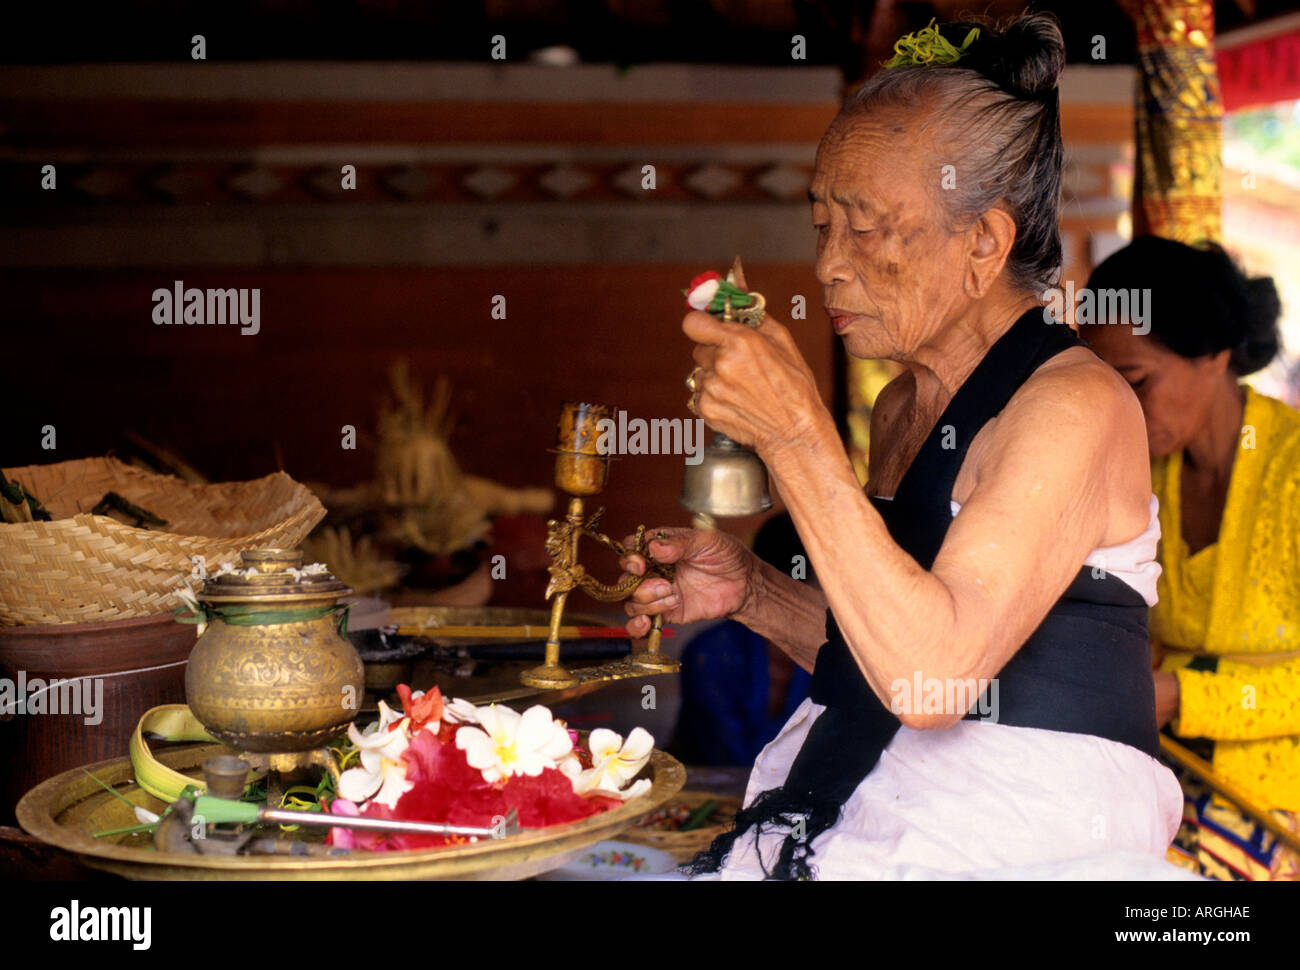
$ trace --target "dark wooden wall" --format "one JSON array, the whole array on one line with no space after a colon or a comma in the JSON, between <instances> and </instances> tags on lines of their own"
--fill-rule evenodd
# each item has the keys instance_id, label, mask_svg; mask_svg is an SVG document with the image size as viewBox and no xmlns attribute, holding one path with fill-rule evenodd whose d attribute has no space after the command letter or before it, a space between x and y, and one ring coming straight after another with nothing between
<instances>
[{"instance_id":1,"label":"dark wooden wall","mask_svg":"<svg viewBox=\"0 0 1300 970\"><path fill-rule=\"evenodd\" d=\"M566 74L515 67L481 74L426 65L389 67L73 65L0 74L0 130L10 150L0 157L0 192L9 204L0 223L0 349L5 366L0 466L75 459L122 447L127 429L174 449L215 480L243 479L282 467L298 479L346 486L372 477L374 455L365 436L355 452L340 448L342 425L369 432L393 362L404 357L427 387L441 373L452 380L460 419L451 445L466 469L517 486L550 484L554 422L562 400L583 397L648 419L684 417L690 345L680 331L681 289L693 274L744 254L750 282L785 320L794 294L807 298L808 319L792 325L829 404L833 390L833 336L820 308L804 195L817 140L838 106L834 72L711 73L672 67ZM1087 266L1089 233L1115 226L1131 117L1127 74L1098 102L1091 80L1062 108L1068 145L1067 276ZM677 505L683 458L641 455L616 462L608 492L609 528L685 520ZM244 337L235 328L155 326L151 293L180 279L188 287L261 288L261 333ZM645 194L624 178L650 160L660 165L660 186ZM586 175L587 186L569 195L547 182L561 168ZM471 176L494 170L515 180L500 192L475 186ZM338 191L339 164L358 161L357 191ZM39 171L47 160L60 166L59 191L41 191ZM58 431L55 452L39 447L47 424ZM506 320L490 316L495 294L507 297Z\"/></svg>"},{"instance_id":2,"label":"dark wooden wall","mask_svg":"<svg viewBox=\"0 0 1300 970\"><path fill-rule=\"evenodd\" d=\"M9 403L3 464L11 466L52 460L40 447L41 427L55 425L59 459L94 455L122 445L126 428L174 448L215 480L251 478L282 467L297 479L343 485L371 478L374 455L367 439L391 364L404 357L427 388L440 373L452 380L458 420L452 448L466 469L517 486L550 484L555 422L563 399L586 399L626 410L631 418L688 417L683 379L692 366L689 341L680 331L682 286L701 266L655 264L605 267L203 269L182 272L47 270L2 275ZM180 277L187 287L260 287L261 331L248 336L229 326L158 326L151 321L151 293ZM683 458L639 455L615 463L607 496L612 529L639 517L658 524L682 521L676 505ZM816 294L810 266L760 264L749 267L749 279L778 307L789 307L792 294ZM795 323L797 338L830 401L832 333L817 309ZM341 427L351 424L364 434L356 451L341 448ZM491 319L491 298L506 296L506 320Z\"/></svg>"}]
</instances>

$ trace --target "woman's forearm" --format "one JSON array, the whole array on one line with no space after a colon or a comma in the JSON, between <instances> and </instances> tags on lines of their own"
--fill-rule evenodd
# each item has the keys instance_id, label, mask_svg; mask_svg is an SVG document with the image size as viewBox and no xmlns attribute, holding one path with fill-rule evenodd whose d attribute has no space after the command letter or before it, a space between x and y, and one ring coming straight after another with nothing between
<instances>
[{"instance_id":1,"label":"woman's forearm","mask_svg":"<svg viewBox=\"0 0 1300 970\"><path fill-rule=\"evenodd\" d=\"M947 665L936 664L955 622L952 607L943 584L894 543L882 519L868 501L831 424L770 461L769 468L787 505L839 626L867 679L879 698L888 699L894 679L921 668L927 675L948 673ZM871 609L866 608L864 593L871 586Z\"/></svg>"},{"instance_id":2,"label":"woman's forearm","mask_svg":"<svg viewBox=\"0 0 1300 970\"><path fill-rule=\"evenodd\" d=\"M893 540L884 521L860 487L829 413L822 413L801 433L788 435L761 453L793 519L847 645L876 696L889 705L899 684L918 678L949 684L995 677L1062 596L1093 548L1116 543L1102 541L1123 517L1123 527L1113 538L1131 537L1139 503L1146 504L1149 488L1137 411L1117 392L1111 373L1056 374L1001 411L960 514L951 520L938 555L926 568ZM908 727L939 728L955 725L966 712L955 708L939 713L913 710L899 715ZM1098 403L1095 411L1080 406L1085 401ZM1124 449L1112 447L1122 433Z\"/></svg>"},{"instance_id":3,"label":"woman's forearm","mask_svg":"<svg viewBox=\"0 0 1300 970\"><path fill-rule=\"evenodd\" d=\"M795 579L767 563L758 562L751 591L740 611L730 616L764 638L776 644L796 663L809 672L813 671L818 650L825 641L827 599L818 589Z\"/></svg>"}]
</instances>

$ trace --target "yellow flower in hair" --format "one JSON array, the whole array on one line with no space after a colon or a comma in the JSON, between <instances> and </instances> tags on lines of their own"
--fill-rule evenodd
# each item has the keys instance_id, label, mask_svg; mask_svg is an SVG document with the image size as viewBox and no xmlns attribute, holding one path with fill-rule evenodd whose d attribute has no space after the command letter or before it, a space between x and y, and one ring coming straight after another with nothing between
<instances>
[{"instance_id":1,"label":"yellow flower in hair","mask_svg":"<svg viewBox=\"0 0 1300 970\"><path fill-rule=\"evenodd\" d=\"M894 45L895 55L885 63L884 67L945 65L955 63L966 53L969 46L979 36L980 28L972 28L967 34L960 47L956 47L941 35L936 25L934 18L926 28L905 35L897 40Z\"/></svg>"}]
</instances>

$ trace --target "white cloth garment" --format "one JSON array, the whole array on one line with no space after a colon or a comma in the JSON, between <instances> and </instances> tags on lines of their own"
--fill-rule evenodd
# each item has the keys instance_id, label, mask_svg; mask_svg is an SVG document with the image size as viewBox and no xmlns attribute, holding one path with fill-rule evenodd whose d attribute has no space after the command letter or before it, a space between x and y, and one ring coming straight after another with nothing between
<instances>
[{"instance_id":1,"label":"white cloth garment","mask_svg":"<svg viewBox=\"0 0 1300 970\"><path fill-rule=\"evenodd\" d=\"M1104 873L1110 861L1125 860L1126 871L1134 872L1133 860L1144 856L1152 862L1141 878L1177 877L1178 869L1164 862L1164 852L1176 832L1182 812L1182 792L1172 772L1156 760L1130 746L1087 735L1006 726L982 721L963 721L948 729L927 732L901 727L876 766L846 802L841 820L814 841L812 862L821 879L975 878L1000 873L1014 879L1035 867L1066 873L1073 864ZM825 708L806 699L775 740L759 754L746 791L746 805L760 792L781 785L812 724ZM762 879L752 832L738 841L722 871L722 879ZM763 836L761 852L770 870L786 831L775 829Z\"/></svg>"},{"instance_id":2,"label":"white cloth garment","mask_svg":"<svg viewBox=\"0 0 1300 970\"><path fill-rule=\"evenodd\" d=\"M963 721L947 729L925 731L901 727L873 769L846 802L840 822L814 840L812 861L821 879L988 878L1183 878L1183 872L1163 860L1180 822L1183 798L1177 779L1161 762L1130 746L1089 735L1001 725L982 721ZM1094 551L1084 565L1101 567L1130 585L1152 606L1160 567L1155 561L1159 532L1157 500L1151 496L1148 529L1127 543ZM750 777L745 802L782 784L813 723L826 708L806 699L774 740L760 753ZM787 830L771 830L758 843L752 832L738 840L720 875L724 879L763 878L757 850L771 869Z\"/></svg>"}]
</instances>

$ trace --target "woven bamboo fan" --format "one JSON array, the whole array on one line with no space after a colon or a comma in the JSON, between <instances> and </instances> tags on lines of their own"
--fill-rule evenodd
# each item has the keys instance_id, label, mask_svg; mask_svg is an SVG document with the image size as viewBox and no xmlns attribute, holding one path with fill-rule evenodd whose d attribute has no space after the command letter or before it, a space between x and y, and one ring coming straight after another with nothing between
<instances>
[{"instance_id":1,"label":"woven bamboo fan","mask_svg":"<svg viewBox=\"0 0 1300 970\"><path fill-rule=\"evenodd\" d=\"M203 556L208 571L237 560L239 551L252 547L297 547L326 513L317 497L282 471L253 481L198 485L177 478L142 471L106 457L11 469L4 472L42 502L54 520L0 524L0 625L50 624L107 621L169 612L178 606L172 594L193 572L192 556ZM109 516L89 514L109 491L167 522L156 528L135 528Z\"/></svg>"}]
</instances>

